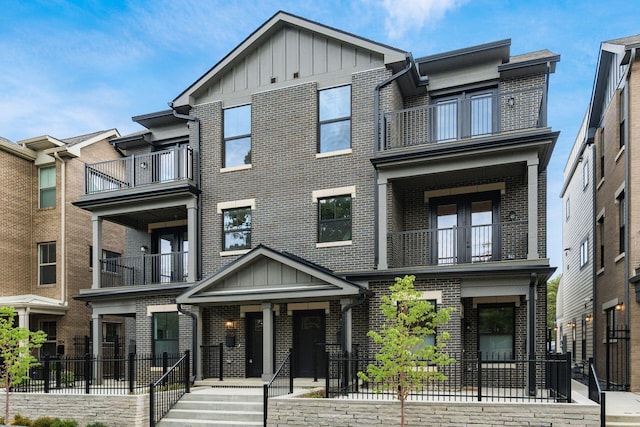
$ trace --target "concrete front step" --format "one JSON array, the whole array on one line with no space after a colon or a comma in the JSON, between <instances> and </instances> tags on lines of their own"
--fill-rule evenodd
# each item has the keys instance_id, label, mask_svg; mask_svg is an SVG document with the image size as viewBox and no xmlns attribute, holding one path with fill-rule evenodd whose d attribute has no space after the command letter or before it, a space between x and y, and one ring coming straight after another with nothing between
<instances>
[{"instance_id":1,"label":"concrete front step","mask_svg":"<svg viewBox=\"0 0 640 427\"><path fill-rule=\"evenodd\" d=\"M176 426L187 427L193 426L204 427L237 426L261 426L263 422L263 398L261 389L254 390L228 389L223 390L217 389L200 388L194 389L192 393L186 394L174 406L164 418L158 423L158 427L172 427Z\"/></svg>"},{"instance_id":2,"label":"concrete front step","mask_svg":"<svg viewBox=\"0 0 640 427\"><path fill-rule=\"evenodd\" d=\"M640 416L636 415L606 415L606 427L640 427Z\"/></svg>"}]
</instances>

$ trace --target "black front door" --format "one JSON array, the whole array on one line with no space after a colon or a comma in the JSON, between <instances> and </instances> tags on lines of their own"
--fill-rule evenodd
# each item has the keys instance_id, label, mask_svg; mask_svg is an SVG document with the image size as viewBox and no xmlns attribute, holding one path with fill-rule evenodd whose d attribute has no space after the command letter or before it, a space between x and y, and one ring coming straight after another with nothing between
<instances>
[{"instance_id":1,"label":"black front door","mask_svg":"<svg viewBox=\"0 0 640 427\"><path fill-rule=\"evenodd\" d=\"M262 313L247 313L245 318L246 322L246 377L259 377L262 375L263 367L263 322Z\"/></svg>"},{"instance_id":2,"label":"black front door","mask_svg":"<svg viewBox=\"0 0 640 427\"><path fill-rule=\"evenodd\" d=\"M318 369L318 376L324 377L324 352L317 352L315 358L313 353L317 351L317 343L325 343L325 314L324 310L308 310L306 311L294 311L293 316L293 349L294 375L297 377L305 377L310 378L314 377L314 363L317 363Z\"/></svg>"},{"instance_id":3,"label":"black front door","mask_svg":"<svg viewBox=\"0 0 640 427\"><path fill-rule=\"evenodd\" d=\"M187 269L188 244L187 227L168 228L154 231L154 253L152 257L154 269L154 283L160 283L182 282L186 281L188 272Z\"/></svg>"}]
</instances>

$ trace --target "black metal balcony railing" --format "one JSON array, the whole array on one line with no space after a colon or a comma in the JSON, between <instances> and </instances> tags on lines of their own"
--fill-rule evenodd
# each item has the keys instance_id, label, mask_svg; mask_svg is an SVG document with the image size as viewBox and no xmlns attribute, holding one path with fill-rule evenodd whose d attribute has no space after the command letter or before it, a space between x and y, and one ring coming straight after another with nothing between
<instances>
[{"instance_id":1,"label":"black metal balcony railing","mask_svg":"<svg viewBox=\"0 0 640 427\"><path fill-rule=\"evenodd\" d=\"M122 257L104 259L100 260L101 270L101 288L127 286L167 283L183 282L187 281L188 273L188 252L174 252L162 254L145 254L140 256Z\"/></svg>"},{"instance_id":2,"label":"black metal balcony railing","mask_svg":"<svg viewBox=\"0 0 640 427\"><path fill-rule=\"evenodd\" d=\"M546 126L544 92L542 88L509 92L501 92L495 95L487 94L438 102L434 104L384 113L381 140L378 150L383 151L434 143L448 142L502 133Z\"/></svg>"},{"instance_id":3,"label":"black metal balcony railing","mask_svg":"<svg viewBox=\"0 0 640 427\"><path fill-rule=\"evenodd\" d=\"M192 147L182 146L163 151L140 155L133 155L120 159L85 165L85 194L92 194L132 188L161 183L194 179L194 157Z\"/></svg>"},{"instance_id":4,"label":"black metal balcony railing","mask_svg":"<svg viewBox=\"0 0 640 427\"><path fill-rule=\"evenodd\" d=\"M493 262L494 261L526 259L528 246L527 235L527 221L514 221L501 223L472 226L392 232L388 234L389 267L405 267Z\"/></svg>"}]
</instances>

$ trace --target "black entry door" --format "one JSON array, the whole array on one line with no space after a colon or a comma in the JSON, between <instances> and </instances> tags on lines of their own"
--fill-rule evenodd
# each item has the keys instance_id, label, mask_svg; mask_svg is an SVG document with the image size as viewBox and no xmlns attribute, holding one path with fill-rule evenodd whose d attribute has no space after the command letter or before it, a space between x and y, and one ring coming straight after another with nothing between
<instances>
[{"instance_id":1,"label":"black entry door","mask_svg":"<svg viewBox=\"0 0 640 427\"><path fill-rule=\"evenodd\" d=\"M246 313L246 340L246 377L259 377L262 375L263 367L263 320L262 313Z\"/></svg>"},{"instance_id":2,"label":"black entry door","mask_svg":"<svg viewBox=\"0 0 640 427\"><path fill-rule=\"evenodd\" d=\"M294 311L293 316L293 349L294 375L297 377L303 377L312 378L314 375L314 362L318 364L318 376L324 376L324 352L318 352L315 360L314 353L317 349L316 343L325 343L325 314L324 310L309 310L307 311Z\"/></svg>"}]
</instances>

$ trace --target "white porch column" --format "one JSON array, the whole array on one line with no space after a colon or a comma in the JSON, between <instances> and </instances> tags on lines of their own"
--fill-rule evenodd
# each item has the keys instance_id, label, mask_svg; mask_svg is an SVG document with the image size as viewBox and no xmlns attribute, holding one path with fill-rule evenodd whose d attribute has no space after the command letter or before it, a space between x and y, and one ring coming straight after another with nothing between
<instances>
[{"instance_id":1,"label":"white porch column","mask_svg":"<svg viewBox=\"0 0 640 427\"><path fill-rule=\"evenodd\" d=\"M272 303L262 303L263 319L263 364L262 381L269 381L273 375L273 366L274 362L273 345L274 341L273 332L273 307Z\"/></svg>"},{"instance_id":2,"label":"white porch column","mask_svg":"<svg viewBox=\"0 0 640 427\"><path fill-rule=\"evenodd\" d=\"M202 356L203 330L203 326L202 315L200 306L193 305L191 307L191 311L196 317L196 326L197 330L195 344L196 348L192 349L193 353L192 357L197 357L196 361L197 371L196 380L202 380L202 373L203 369Z\"/></svg>"},{"instance_id":3,"label":"white porch column","mask_svg":"<svg viewBox=\"0 0 640 427\"><path fill-rule=\"evenodd\" d=\"M377 270L384 270L388 269L387 250L387 232L388 228L387 219L387 179L379 176L377 184L378 197L376 211L377 209L378 221L378 228L376 231L378 234L378 261Z\"/></svg>"},{"instance_id":4,"label":"white porch column","mask_svg":"<svg viewBox=\"0 0 640 427\"><path fill-rule=\"evenodd\" d=\"M98 289L102 286L100 282L101 276L101 271L100 260L102 253L102 231L103 219L95 215L92 215L92 249L93 247L92 256L92 289Z\"/></svg>"},{"instance_id":5,"label":"white porch column","mask_svg":"<svg viewBox=\"0 0 640 427\"><path fill-rule=\"evenodd\" d=\"M538 166L539 162L537 156L535 158L531 158L527 160L528 196L528 252L527 259L531 260L535 259L539 259L538 246L538 171Z\"/></svg>"},{"instance_id":6,"label":"white porch column","mask_svg":"<svg viewBox=\"0 0 640 427\"><path fill-rule=\"evenodd\" d=\"M102 357L102 344L103 340L102 333L102 315L94 313L92 313L92 325L93 339L92 343L93 349L93 356L95 357L94 368L95 378L97 383L100 384L102 383L102 363L98 363L98 358Z\"/></svg>"},{"instance_id":7,"label":"white porch column","mask_svg":"<svg viewBox=\"0 0 640 427\"><path fill-rule=\"evenodd\" d=\"M18 326L25 329L30 330L29 314L29 308L21 308L16 310L18 317Z\"/></svg>"},{"instance_id":8,"label":"white porch column","mask_svg":"<svg viewBox=\"0 0 640 427\"><path fill-rule=\"evenodd\" d=\"M352 352L352 310L343 311L345 307L352 303L352 299L341 299L340 302L343 310L342 314L343 318L343 332L342 330L343 337L344 349L350 353Z\"/></svg>"},{"instance_id":9,"label":"white porch column","mask_svg":"<svg viewBox=\"0 0 640 427\"><path fill-rule=\"evenodd\" d=\"M187 268L187 282L195 282L197 273L197 261L198 257L197 250L198 246L197 241L197 209L195 200L194 198L187 207L187 234L189 245L188 245Z\"/></svg>"}]
</instances>

